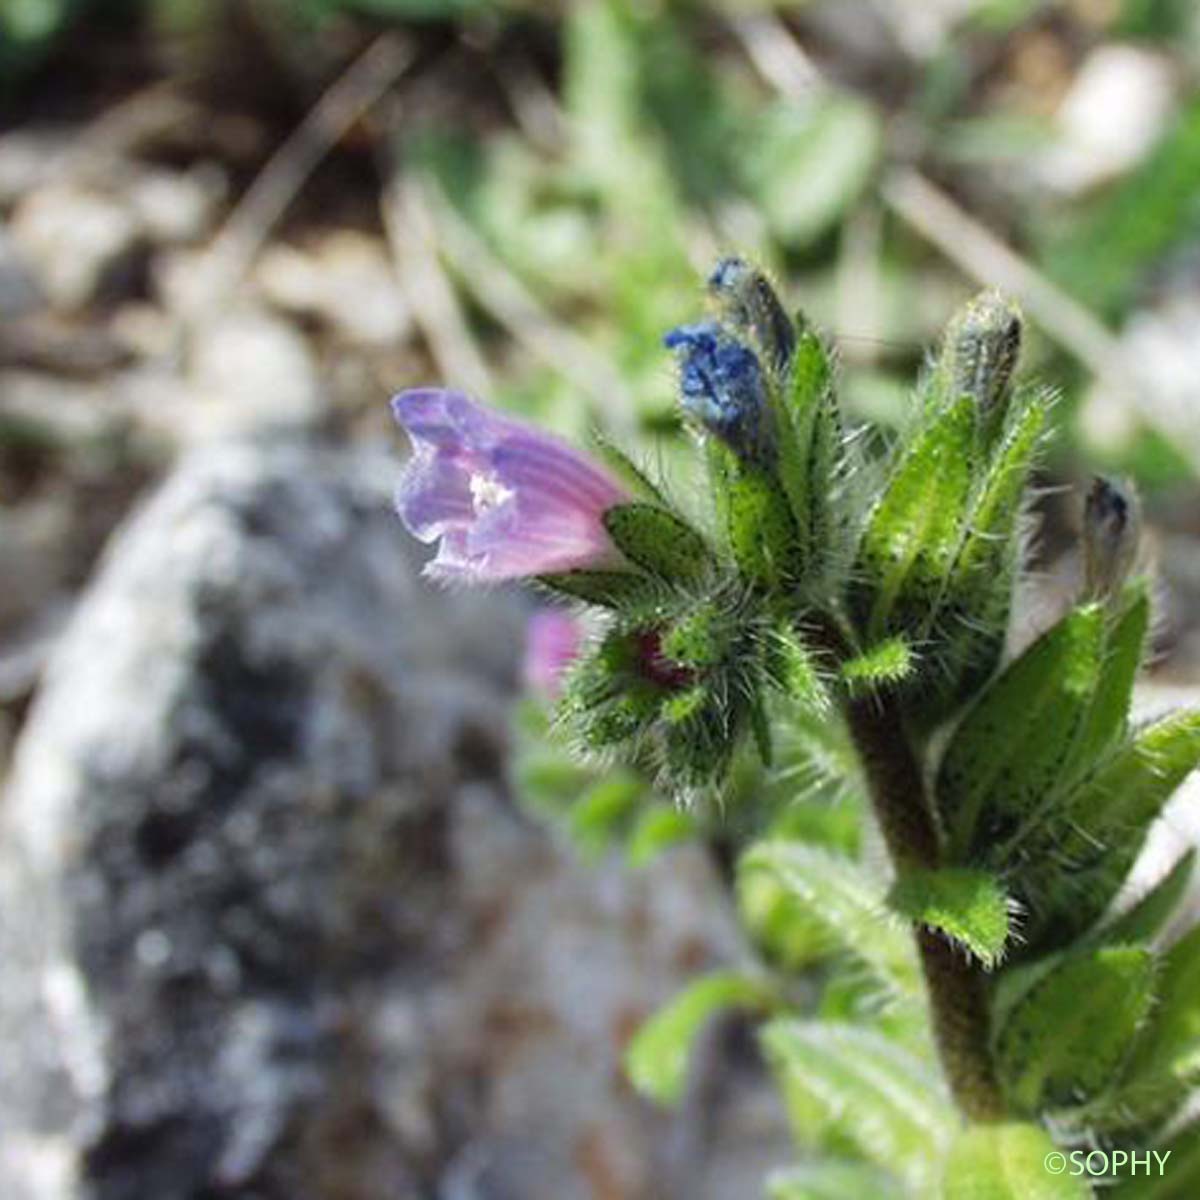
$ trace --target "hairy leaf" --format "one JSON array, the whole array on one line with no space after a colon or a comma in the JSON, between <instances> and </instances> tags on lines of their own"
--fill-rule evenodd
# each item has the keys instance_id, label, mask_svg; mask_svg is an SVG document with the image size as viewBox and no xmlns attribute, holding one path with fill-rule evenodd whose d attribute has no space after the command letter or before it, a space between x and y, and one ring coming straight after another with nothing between
<instances>
[{"instance_id":1,"label":"hairy leaf","mask_svg":"<svg viewBox=\"0 0 1200 1200\"><path fill-rule=\"evenodd\" d=\"M805 330L797 342L782 404L777 405L776 418L779 448L778 476L790 503L800 541L806 579L813 579L835 550L835 505L838 492L838 474L843 438L842 422L833 385L831 366L825 347L814 333Z\"/></svg>"},{"instance_id":2,"label":"hairy leaf","mask_svg":"<svg viewBox=\"0 0 1200 1200\"><path fill-rule=\"evenodd\" d=\"M1105 659L1085 726L1075 750L1069 772L1084 772L1093 768L1105 752L1113 746L1126 730L1135 677L1143 658L1150 614L1148 583L1143 579L1129 586L1121 610L1106 640Z\"/></svg>"},{"instance_id":3,"label":"hairy leaf","mask_svg":"<svg viewBox=\"0 0 1200 1200\"><path fill-rule=\"evenodd\" d=\"M1104 947L1065 955L1016 1001L996 1037L997 1063L1008 1092L1017 1110L1032 1113L1084 1103L1113 1083L1153 1002L1153 955L1146 949L1134 947Z\"/></svg>"},{"instance_id":4,"label":"hairy leaf","mask_svg":"<svg viewBox=\"0 0 1200 1200\"><path fill-rule=\"evenodd\" d=\"M632 572L593 570L582 569L538 576L536 581L551 591L603 607L617 608L626 602L642 599L650 592L650 581L645 577Z\"/></svg>"},{"instance_id":5,"label":"hairy leaf","mask_svg":"<svg viewBox=\"0 0 1200 1200\"><path fill-rule=\"evenodd\" d=\"M1127 910L1096 931L1095 940L1107 944L1133 944L1147 942L1156 937L1175 912L1191 881L1197 853L1194 848L1187 851L1161 879Z\"/></svg>"},{"instance_id":6,"label":"hairy leaf","mask_svg":"<svg viewBox=\"0 0 1200 1200\"><path fill-rule=\"evenodd\" d=\"M1129 1063L1121 1089L1122 1098L1131 1108L1151 1107L1158 1098L1180 1096L1184 1088L1200 1078L1200 929L1195 927L1166 954L1157 987L1158 1002L1150 1022Z\"/></svg>"},{"instance_id":7,"label":"hairy leaf","mask_svg":"<svg viewBox=\"0 0 1200 1200\"><path fill-rule=\"evenodd\" d=\"M926 1195L936 1179L940 1157L953 1137L959 1119L928 1064L901 1049L894 1041L871 1029L831 1022L776 1019L763 1029L762 1040L766 1056L782 1086L797 1135L806 1145L821 1144L834 1135L846 1139L862 1157L899 1176L919 1195Z\"/></svg>"},{"instance_id":8,"label":"hairy leaf","mask_svg":"<svg viewBox=\"0 0 1200 1200\"><path fill-rule=\"evenodd\" d=\"M902 682L913 674L915 664L915 657L908 642L903 637L892 637L873 646L860 655L848 660L841 665L840 672L852 695L888 688Z\"/></svg>"},{"instance_id":9,"label":"hairy leaf","mask_svg":"<svg viewBox=\"0 0 1200 1200\"><path fill-rule=\"evenodd\" d=\"M1103 658L1104 613L1099 605L1091 605L1075 609L1032 645L989 686L958 727L944 755L937 778L936 800L950 837L951 853L956 862L996 844L1041 810L1058 781L1059 772L1073 750L1087 716Z\"/></svg>"},{"instance_id":10,"label":"hairy leaf","mask_svg":"<svg viewBox=\"0 0 1200 1200\"><path fill-rule=\"evenodd\" d=\"M941 642L929 668L938 670L941 678L933 680L933 695L924 695L916 716L929 725L938 721L989 677L1003 650L1020 547L1020 522L1026 486L1041 439L1047 415L1047 400L1036 392L1015 402L1008 428L1000 440L973 503L966 529L945 582L935 631Z\"/></svg>"},{"instance_id":11,"label":"hairy leaf","mask_svg":"<svg viewBox=\"0 0 1200 1200\"><path fill-rule=\"evenodd\" d=\"M974 453L974 406L969 397L962 397L937 415L905 445L863 532L856 569L855 607L870 636L916 624L923 627L940 595L966 520Z\"/></svg>"},{"instance_id":12,"label":"hairy leaf","mask_svg":"<svg viewBox=\"0 0 1200 1200\"><path fill-rule=\"evenodd\" d=\"M1025 863L1020 883L1032 909L1028 937L1058 944L1085 929L1100 918L1120 888L1144 842L1147 830L1178 786L1200 762L1200 713L1184 712L1155 722L1108 756L1057 806L1052 820L1033 828L1014 848Z\"/></svg>"},{"instance_id":13,"label":"hairy leaf","mask_svg":"<svg viewBox=\"0 0 1200 1200\"><path fill-rule=\"evenodd\" d=\"M735 561L747 577L760 583L777 586L797 577L801 569L796 528L789 503L773 475L741 462L735 454L717 438L709 438L706 444L716 505Z\"/></svg>"},{"instance_id":14,"label":"hairy leaf","mask_svg":"<svg viewBox=\"0 0 1200 1200\"><path fill-rule=\"evenodd\" d=\"M889 901L896 911L911 921L937 929L964 946L988 968L995 966L1002 956L1010 931L1010 899L994 875L973 869L947 867L936 870L909 870L902 873L889 894Z\"/></svg>"},{"instance_id":15,"label":"hairy leaf","mask_svg":"<svg viewBox=\"0 0 1200 1200\"><path fill-rule=\"evenodd\" d=\"M629 503L611 507L604 514L604 525L617 547L633 562L647 570L666 579L692 579L703 573L711 561L711 556L703 538L673 512L653 504Z\"/></svg>"},{"instance_id":16,"label":"hairy leaf","mask_svg":"<svg viewBox=\"0 0 1200 1200\"><path fill-rule=\"evenodd\" d=\"M592 429L589 440L593 449L613 474L644 500L662 508L669 508L668 501L659 488L629 455L600 430Z\"/></svg>"},{"instance_id":17,"label":"hairy leaf","mask_svg":"<svg viewBox=\"0 0 1200 1200\"><path fill-rule=\"evenodd\" d=\"M921 987L911 940L903 926L887 908L880 886L851 860L812 846L780 841L759 843L743 856L738 868L739 877L765 872L784 887L799 909L816 921L843 952L864 964L887 993L901 999L921 996Z\"/></svg>"}]
</instances>

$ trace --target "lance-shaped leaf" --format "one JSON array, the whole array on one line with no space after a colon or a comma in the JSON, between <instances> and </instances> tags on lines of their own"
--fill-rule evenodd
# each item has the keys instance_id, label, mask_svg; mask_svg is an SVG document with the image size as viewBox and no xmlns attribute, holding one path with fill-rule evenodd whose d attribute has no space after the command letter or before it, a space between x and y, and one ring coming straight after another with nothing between
<instances>
[{"instance_id":1,"label":"lance-shaped leaf","mask_svg":"<svg viewBox=\"0 0 1200 1200\"><path fill-rule=\"evenodd\" d=\"M1102 662L1104 615L1100 605L1091 605L1074 610L1024 652L989 686L958 727L942 760L936 786L936 800L950 838L952 856L957 862L1013 834L1023 823L1040 810L1058 782L1062 766L1072 752L1086 718Z\"/></svg>"},{"instance_id":2,"label":"lance-shaped leaf","mask_svg":"<svg viewBox=\"0 0 1200 1200\"><path fill-rule=\"evenodd\" d=\"M829 931L828 925L818 918L810 906L800 903L775 875L760 871L740 871L737 880L737 897L740 922L753 939L756 947L772 965L783 971L794 974L828 958L839 949L839 944Z\"/></svg>"},{"instance_id":3,"label":"lance-shaped leaf","mask_svg":"<svg viewBox=\"0 0 1200 1200\"><path fill-rule=\"evenodd\" d=\"M849 859L812 846L785 841L759 843L739 861L739 878L763 872L780 883L798 910L823 927L831 941L846 954L865 965L880 986L895 999L910 1000L923 994L910 936L892 912L888 910L880 885Z\"/></svg>"},{"instance_id":4,"label":"lance-shaped leaf","mask_svg":"<svg viewBox=\"0 0 1200 1200\"><path fill-rule=\"evenodd\" d=\"M1028 897L1032 917L1026 932L1031 942L1063 943L1097 921L1118 892L1144 842L1147 830L1186 776L1200 764L1200 712L1185 712L1158 720L1111 754L1064 798L1050 818L1015 843L1012 851L1023 860L1019 890Z\"/></svg>"},{"instance_id":5,"label":"lance-shaped leaf","mask_svg":"<svg viewBox=\"0 0 1200 1200\"><path fill-rule=\"evenodd\" d=\"M1020 522L1028 478L1041 440L1047 413L1045 397L1034 393L1023 399L991 460L975 499L940 601L941 614L938 621L939 649L936 661L943 677L936 685L932 704L925 697L925 719L931 722L946 715L947 710L983 683L994 669L1003 649L1020 546Z\"/></svg>"},{"instance_id":6,"label":"lance-shaped leaf","mask_svg":"<svg viewBox=\"0 0 1200 1200\"><path fill-rule=\"evenodd\" d=\"M1061 1158L1065 1170L1056 1174L1046 1168L1051 1154L1059 1153L1046 1132L1033 1123L1009 1123L973 1125L958 1136L947 1157L941 1193L944 1200L1090 1200L1092 1189L1082 1178L1068 1173L1069 1159Z\"/></svg>"},{"instance_id":7,"label":"lance-shaped leaf","mask_svg":"<svg viewBox=\"0 0 1200 1200\"><path fill-rule=\"evenodd\" d=\"M776 1172L768 1177L766 1188L768 1200L883 1200L903 1200L905 1193L895 1177L862 1163L823 1160L813 1164Z\"/></svg>"},{"instance_id":8,"label":"lance-shaped leaf","mask_svg":"<svg viewBox=\"0 0 1200 1200\"><path fill-rule=\"evenodd\" d=\"M1148 942L1155 938L1174 914L1190 884L1197 855L1194 848L1186 852L1162 878L1129 908L1096 931L1093 939L1102 944L1134 944Z\"/></svg>"},{"instance_id":9,"label":"lance-shaped leaf","mask_svg":"<svg viewBox=\"0 0 1200 1200\"><path fill-rule=\"evenodd\" d=\"M666 509L653 504L630 503L611 506L604 514L604 525L616 546L634 563L668 580L691 580L702 574L711 563L711 555L702 537L677 515Z\"/></svg>"},{"instance_id":10,"label":"lance-shaped leaf","mask_svg":"<svg viewBox=\"0 0 1200 1200\"><path fill-rule=\"evenodd\" d=\"M963 397L935 416L905 445L869 518L860 543L852 602L862 625L871 637L911 625L923 628L939 598L966 522L974 454L974 407L970 397Z\"/></svg>"},{"instance_id":11,"label":"lance-shaped leaf","mask_svg":"<svg viewBox=\"0 0 1200 1200\"><path fill-rule=\"evenodd\" d=\"M719 518L725 530L731 552L741 571L748 579L771 586L778 586L798 577L802 567L801 546L789 503L774 475L756 465L743 463L733 451L717 438L708 438L706 445L715 501Z\"/></svg>"},{"instance_id":12,"label":"lance-shaped leaf","mask_svg":"<svg viewBox=\"0 0 1200 1200\"><path fill-rule=\"evenodd\" d=\"M1150 614L1150 602L1147 582L1143 579L1131 584L1106 640L1105 659L1084 729L1078 742L1068 772L1073 773L1090 771L1108 749L1113 746L1126 730L1135 677L1143 659Z\"/></svg>"},{"instance_id":13,"label":"lance-shaped leaf","mask_svg":"<svg viewBox=\"0 0 1200 1200\"><path fill-rule=\"evenodd\" d=\"M899 877L889 893L889 903L900 915L916 923L936 929L963 945L989 969L1001 959L1009 936L1011 901L994 875L978 870L948 867L935 870L907 870Z\"/></svg>"},{"instance_id":14,"label":"lance-shaped leaf","mask_svg":"<svg viewBox=\"0 0 1200 1200\"><path fill-rule=\"evenodd\" d=\"M828 353L815 332L802 332L792 357L791 370L776 408L779 479L790 503L800 540L800 550L809 578L834 548L835 503L839 493L838 474L844 436Z\"/></svg>"},{"instance_id":15,"label":"lance-shaped leaf","mask_svg":"<svg viewBox=\"0 0 1200 1200\"><path fill-rule=\"evenodd\" d=\"M998 1032L995 1047L998 1068L1013 1105L1020 1111L1032 1113L1084 1103L1115 1082L1153 1001L1153 954L1140 947L1104 947L1065 955L1015 1002Z\"/></svg>"},{"instance_id":16,"label":"lance-shaped leaf","mask_svg":"<svg viewBox=\"0 0 1200 1200\"><path fill-rule=\"evenodd\" d=\"M772 992L764 980L735 972L723 971L695 981L643 1025L627 1048L625 1059L626 1069L637 1090L663 1104L674 1104L680 1099L686 1082L688 1062L692 1046L703 1027L716 1013L732 1008L762 1009L772 1003Z\"/></svg>"},{"instance_id":17,"label":"lance-shaped leaf","mask_svg":"<svg viewBox=\"0 0 1200 1200\"><path fill-rule=\"evenodd\" d=\"M580 569L536 577L536 582L554 592L601 607L618 608L624 603L643 601L653 592L653 582L647 577L631 572Z\"/></svg>"},{"instance_id":18,"label":"lance-shaped leaf","mask_svg":"<svg viewBox=\"0 0 1200 1200\"><path fill-rule=\"evenodd\" d=\"M1150 1118L1164 1116L1174 1102L1182 1099L1188 1087L1200 1079L1200 929L1198 925L1166 953L1156 988L1158 1002L1128 1064L1117 1098L1121 1106L1131 1113Z\"/></svg>"},{"instance_id":19,"label":"lance-shaped leaf","mask_svg":"<svg viewBox=\"0 0 1200 1200\"><path fill-rule=\"evenodd\" d=\"M766 1056L780 1082L798 1139L812 1147L836 1138L850 1143L863 1158L897 1174L918 1195L929 1195L936 1180L942 1157L960 1123L933 1065L903 1050L893 1040L872 1029L835 1022L776 1019L763 1028L762 1042Z\"/></svg>"},{"instance_id":20,"label":"lance-shaped leaf","mask_svg":"<svg viewBox=\"0 0 1200 1200\"><path fill-rule=\"evenodd\" d=\"M668 508L669 504L663 493L644 471L637 465L629 455L600 430L593 428L590 433L589 440L591 447L612 473L634 493L646 501L661 508Z\"/></svg>"}]
</instances>

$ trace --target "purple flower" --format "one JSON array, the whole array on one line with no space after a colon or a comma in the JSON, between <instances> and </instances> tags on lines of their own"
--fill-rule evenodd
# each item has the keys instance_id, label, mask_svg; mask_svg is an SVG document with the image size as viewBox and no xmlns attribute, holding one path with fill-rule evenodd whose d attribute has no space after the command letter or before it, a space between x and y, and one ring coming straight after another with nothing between
<instances>
[{"instance_id":1,"label":"purple flower","mask_svg":"<svg viewBox=\"0 0 1200 1200\"><path fill-rule=\"evenodd\" d=\"M583 643L583 626L579 620L561 609L543 608L533 614L527 623L525 656L523 667L524 680L530 690L555 699L560 691L563 677L570 664L578 657Z\"/></svg>"},{"instance_id":2,"label":"purple flower","mask_svg":"<svg viewBox=\"0 0 1200 1200\"><path fill-rule=\"evenodd\" d=\"M423 542L441 541L436 558L425 567L426 573L438 579L485 583L578 569L612 569L627 565L607 534L602 517L610 507L630 501L631 495L604 470L556 437L480 406L458 391L424 387L403 392L392 400L393 411L414 445L397 493L397 510L408 529Z\"/></svg>"}]
</instances>

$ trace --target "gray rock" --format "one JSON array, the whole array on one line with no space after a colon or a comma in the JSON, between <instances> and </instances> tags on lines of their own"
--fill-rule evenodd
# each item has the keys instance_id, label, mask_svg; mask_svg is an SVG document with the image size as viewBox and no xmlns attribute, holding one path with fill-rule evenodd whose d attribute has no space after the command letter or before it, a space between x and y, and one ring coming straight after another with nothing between
<instances>
[{"instance_id":1,"label":"gray rock","mask_svg":"<svg viewBox=\"0 0 1200 1200\"><path fill-rule=\"evenodd\" d=\"M192 455L118 535L55 652L15 751L11 782L0 811L0 1194L8 1200L190 1200L221 1195L286 1200L461 1199L580 1200L710 1194L698 1185L710 1164L696 1152L683 1177L668 1160L673 1124L635 1099L619 1071L619 1051L638 1021L693 973L741 953L730 915L705 857L692 849L636 875L613 863L593 872L515 810L503 786L505 731L523 610L505 596L432 593L415 576L388 498L393 467L386 457L285 446L218 446ZM752 1195L759 1169L788 1159L776 1108L773 1133L735 1174Z\"/></svg>"}]
</instances>

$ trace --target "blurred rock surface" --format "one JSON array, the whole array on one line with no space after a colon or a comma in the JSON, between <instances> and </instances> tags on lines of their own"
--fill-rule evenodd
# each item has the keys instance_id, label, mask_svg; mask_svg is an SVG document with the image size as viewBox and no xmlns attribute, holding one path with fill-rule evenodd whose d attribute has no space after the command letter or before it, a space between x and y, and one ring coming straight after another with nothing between
<instances>
[{"instance_id":1,"label":"blurred rock surface","mask_svg":"<svg viewBox=\"0 0 1200 1200\"><path fill-rule=\"evenodd\" d=\"M120 198L72 184L55 183L31 192L21 200L13 215L10 230L16 251L31 271L51 305L62 312L76 311L92 301L113 272L118 271L136 249L141 235L138 219Z\"/></svg>"},{"instance_id":2,"label":"blurred rock surface","mask_svg":"<svg viewBox=\"0 0 1200 1200\"><path fill-rule=\"evenodd\" d=\"M710 1130L680 1128L633 1097L618 1068L621 1046L642 1017L696 971L739 955L736 932L705 858L687 851L647 871L589 870L513 808L503 785L506 716L523 613L506 597L433 594L417 580L389 505L389 458L286 444L215 446L186 457L161 490L119 533L56 650L18 745L0 820L0 1187L5 1200L187 1200L220 1195L286 1200L504 1200L650 1200L663 1194L709 1200L757 1193L761 1172L791 1154L777 1109L753 1120L754 1151L713 1163ZM708 1118L755 1111L761 1078L744 1103L704 1105Z\"/></svg>"}]
</instances>

